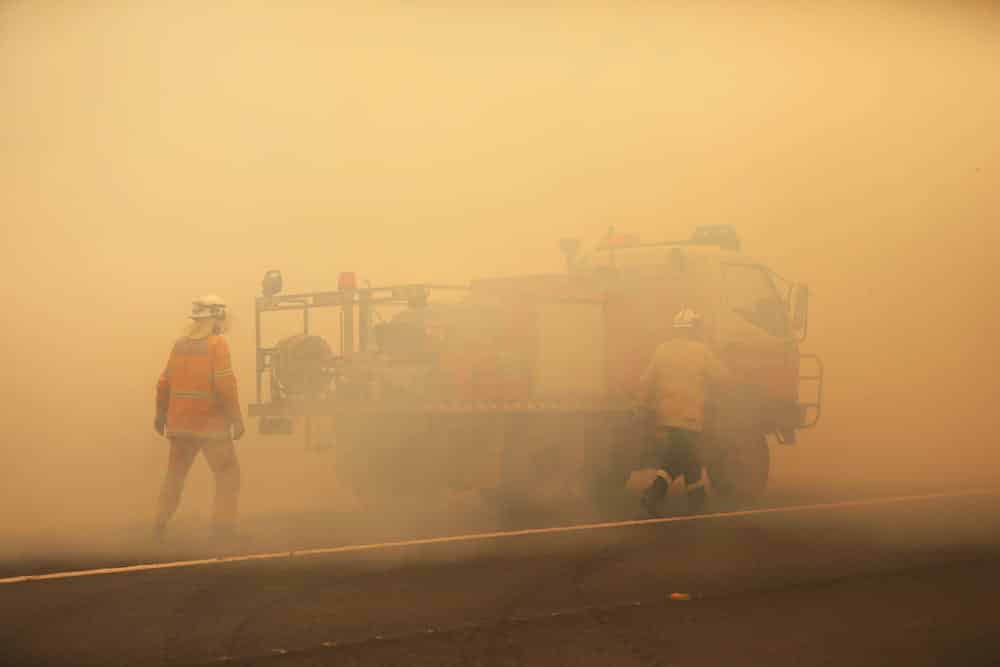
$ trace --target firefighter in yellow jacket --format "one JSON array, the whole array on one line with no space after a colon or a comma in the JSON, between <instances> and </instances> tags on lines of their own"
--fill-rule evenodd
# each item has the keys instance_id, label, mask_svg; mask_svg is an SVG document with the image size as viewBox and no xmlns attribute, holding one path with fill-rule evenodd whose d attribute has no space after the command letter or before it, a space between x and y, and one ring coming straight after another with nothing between
<instances>
[{"instance_id":1,"label":"firefighter in yellow jacket","mask_svg":"<svg viewBox=\"0 0 1000 667\"><path fill-rule=\"evenodd\" d=\"M244 429L235 376L232 369L228 344L223 336L227 326L226 303L217 296L211 295L194 300L192 307L191 322L184 336L175 342L165 369L157 383L155 431L169 439L170 447L167 470L160 494L153 534L162 539L167 524L177 509L186 477L197 454L203 454L215 477L216 489L213 517L213 532L220 537L231 535L235 531L240 483L240 471L233 442L243 435Z\"/></svg>"},{"instance_id":2,"label":"firefighter in yellow jacket","mask_svg":"<svg viewBox=\"0 0 1000 667\"><path fill-rule=\"evenodd\" d=\"M730 373L704 341L701 314L686 307L676 314L673 323L674 337L658 346L640 382L640 399L656 412L655 454L659 459L659 471L653 483L642 495L643 506L650 515L658 516L658 507L666 495L670 481L679 476L684 476L687 490L689 512L700 512L705 508L706 496L697 444L704 427L706 396L709 384L730 382Z\"/></svg>"}]
</instances>

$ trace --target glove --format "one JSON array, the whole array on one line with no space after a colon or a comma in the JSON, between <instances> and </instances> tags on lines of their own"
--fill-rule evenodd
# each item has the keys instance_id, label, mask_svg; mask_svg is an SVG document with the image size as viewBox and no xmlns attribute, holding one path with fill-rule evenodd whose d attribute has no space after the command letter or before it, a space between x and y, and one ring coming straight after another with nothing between
<instances>
[{"instance_id":1,"label":"glove","mask_svg":"<svg viewBox=\"0 0 1000 667\"><path fill-rule=\"evenodd\" d=\"M165 433L166 415L158 415L154 419L154 431L162 437Z\"/></svg>"},{"instance_id":2,"label":"glove","mask_svg":"<svg viewBox=\"0 0 1000 667\"><path fill-rule=\"evenodd\" d=\"M231 423L231 436L234 441L241 439L245 432L245 427L242 421L241 421Z\"/></svg>"}]
</instances>

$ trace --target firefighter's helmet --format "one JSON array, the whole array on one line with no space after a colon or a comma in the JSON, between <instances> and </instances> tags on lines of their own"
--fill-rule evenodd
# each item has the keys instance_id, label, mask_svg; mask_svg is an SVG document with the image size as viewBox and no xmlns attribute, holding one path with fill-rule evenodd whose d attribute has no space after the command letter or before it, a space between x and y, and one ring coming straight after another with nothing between
<instances>
[{"instance_id":1,"label":"firefighter's helmet","mask_svg":"<svg viewBox=\"0 0 1000 667\"><path fill-rule=\"evenodd\" d=\"M226 315L226 304L223 299L215 295L206 295L195 299L192 303L192 311L189 319L195 320L218 319L225 319Z\"/></svg>"},{"instance_id":2,"label":"firefighter's helmet","mask_svg":"<svg viewBox=\"0 0 1000 667\"><path fill-rule=\"evenodd\" d=\"M676 329L692 329L701 325L703 319L701 314L691 308L686 307L677 312L673 320L673 327Z\"/></svg>"}]
</instances>

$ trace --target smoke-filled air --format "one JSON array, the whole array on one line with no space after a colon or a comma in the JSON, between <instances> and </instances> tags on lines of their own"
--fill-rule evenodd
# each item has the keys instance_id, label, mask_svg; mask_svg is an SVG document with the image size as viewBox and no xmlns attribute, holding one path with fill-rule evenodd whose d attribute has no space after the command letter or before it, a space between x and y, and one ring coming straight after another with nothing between
<instances>
[{"instance_id":1,"label":"smoke-filled air","mask_svg":"<svg viewBox=\"0 0 1000 667\"><path fill-rule=\"evenodd\" d=\"M216 294L227 303L228 343L247 431L235 445L241 470L240 525L262 548L316 544L375 520L346 473L329 420L315 420L317 446L307 450L300 418L292 435L261 435L247 407L256 401L255 305L266 270L281 270L284 294L337 290L341 273L353 273L358 285L440 284L568 272L560 239L580 239L581 259L612 238L641 243L687 240L698 225L733 225L744 254L787 280L809 285L808 336L798 349L821 356L825 369L821 419L786 446L770 435L771 469L765 499L864 496L904 489L970 488L995 483L1000 475L996 446L1000 213L1000 7L992 2L713 2L598 3L588 7L425 3L111 3L4 2L0 7L0 210L4 375L0 388L4 463L0 477L0 559L60 558L63 554L147 551L170 443L154 431L157 382L199 296ZM474 480L488 477L497 434L484 428L451 454L414 436L391 468L450 466L451 476L474 481L423 495L380 490L381 539L490 523ZM208 532L214 488L211 470L199 456L170 529L176 546ZM265 313L264 347L298 332L299 314ZM315 314L311 330L339 350L339 321L334 311ZM562 439L583 437L578 429L566 428Z\"/></svg>"}]
</instances>

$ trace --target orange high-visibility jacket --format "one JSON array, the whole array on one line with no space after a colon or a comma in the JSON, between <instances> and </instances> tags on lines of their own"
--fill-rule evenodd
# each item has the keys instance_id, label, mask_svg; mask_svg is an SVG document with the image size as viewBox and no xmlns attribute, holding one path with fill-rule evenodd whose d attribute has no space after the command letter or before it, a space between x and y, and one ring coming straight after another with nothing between
<instances>
[{"instance_id":1,"label":"orange high-visibility jacket","mask_svg":"<svg viewBox=\"0 0 1000 667\"><path fill-rule=\"evenodd\" d=\"M203 339L182 338L175 343L166 366L157 385L157 414L166 416L166 436L172 438L200 438L226 440L230 438L229 424L242 421L236 379L232 369L228 344L222 336L213 335Z\"/></svg>"},{"instance_id":2,"label":"orange high-visibility jacket","mask_svg":"<svg viewBox=\"0 0 1000 667\"><path fill-rule=\"evenodd\" d=\"M672 427L701 432L704 426L706 394L709 383L724 383L733 381L729 370L704 343L681 339L672 339L659 345L640 382L640 395L643 401L655 408L658 427Z\"/></svg>"}]
</instances>

